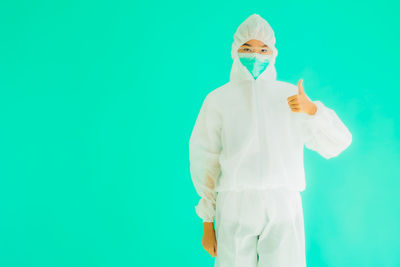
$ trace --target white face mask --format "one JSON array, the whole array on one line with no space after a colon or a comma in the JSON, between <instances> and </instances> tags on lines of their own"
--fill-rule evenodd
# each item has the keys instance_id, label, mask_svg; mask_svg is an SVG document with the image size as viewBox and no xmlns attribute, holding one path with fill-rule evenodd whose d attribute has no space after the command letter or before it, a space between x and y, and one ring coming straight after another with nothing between
<instances>
[{"instance_id":1,"label":"white face mask","mask_svg":"<svg viewBox=\"0 0 400 267\"><path fill-rule=\"evenodd\" d=\"M263 54L255 53L238 53L241 63L247 68L254 78L255 79L268 67L269 63L273 57L272 55Z\"/></svg>"}]
</instances>

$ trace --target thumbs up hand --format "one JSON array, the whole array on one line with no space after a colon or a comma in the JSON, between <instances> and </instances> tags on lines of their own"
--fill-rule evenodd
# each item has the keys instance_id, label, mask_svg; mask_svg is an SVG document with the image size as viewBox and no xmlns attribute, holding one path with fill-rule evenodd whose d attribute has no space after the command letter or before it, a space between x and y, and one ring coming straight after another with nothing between
<instances>
[{"instance_id":1,"label":"thumbs up hand","mask_svg":"<svg viewBox=\"0 0 400 267\"><path fill-rule=\"evenodd\" d=\"M310 115L314 115L315 114L317 110L317 106L308 98L304 91L303 85L302 84L303 80L301 78L298 83L298 94L294 95L291 96L287 98L288 104L292 111L295 112L302 112Z\"/></svg>"}]
</instances>

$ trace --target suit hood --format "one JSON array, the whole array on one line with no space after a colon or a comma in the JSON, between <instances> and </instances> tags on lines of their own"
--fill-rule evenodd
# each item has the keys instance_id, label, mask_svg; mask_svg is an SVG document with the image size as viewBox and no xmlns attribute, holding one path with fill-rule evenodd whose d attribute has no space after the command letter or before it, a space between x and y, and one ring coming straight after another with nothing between
<instances>
[{"instance_id":1,"label":"suit hood","mask_svg":"<svg viewBox=\"0 0 400 267\"><path fill-rule=\"evenodd\" d=\"M267 45L273 52L273 57L270 62L268 66L260 75L256 80L271 81L276 80L275 60L278 54L278 51L275 46L275 41L276 43L274 32L268 22L259 15L257 14L253 14L240 24L235 33L233 38L234 40L232 46L231 55L233 60L233 64L231 69L230 78L231 81L254 80L254 79L248 70L241 63L239 59L237 49L238 51L239 47L248 41L254 39L261 41Z\"/></svg>"}]
</instances>

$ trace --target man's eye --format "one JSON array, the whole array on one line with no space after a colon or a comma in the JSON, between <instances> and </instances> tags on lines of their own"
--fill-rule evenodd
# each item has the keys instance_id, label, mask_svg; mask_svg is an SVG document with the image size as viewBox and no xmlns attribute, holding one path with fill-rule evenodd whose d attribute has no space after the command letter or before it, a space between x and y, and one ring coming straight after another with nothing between
<instances>
[{"instance_id":1,"label":"man's eye","mask_svg":"<svg viewBox=\"0 0 400 267\"><path fill-rule=\"evenodd\" d=\"M250 49L248 48L243 48L245 52L246 51L250 51Z\"/></svg>"},{"instance_id":2,"label":"man's eye","mask_svg":"<svg viewBox=\"0 0 400 267\"><path fill-rule=\"evenodd\" d=\"M268 49L262 49L262 52L267 53L268 51Z\"/></svg>"}]
</instances>

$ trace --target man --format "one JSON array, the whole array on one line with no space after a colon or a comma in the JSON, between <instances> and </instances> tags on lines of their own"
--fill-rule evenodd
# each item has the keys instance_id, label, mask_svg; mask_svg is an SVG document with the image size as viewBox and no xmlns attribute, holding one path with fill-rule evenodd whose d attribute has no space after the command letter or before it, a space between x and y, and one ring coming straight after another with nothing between
<instances>
[{"instance_id":1,"label":"man","mask_svg":"<svg viewBox=\"0 0 400 267\"><path fill-rule=\"evenodd\" d=\"M253 14L240 25L235 33L231 53L233 60L230 78L228 83L210 92L205 98L199 113L189 141L189 153L191 177L197 192L201 197L195 211L203 221L203 236L202 245L215 259L215 267L268 267L306 267L302 202L300 192L305 189L305 181L303 163L303 150L304 146L317 152L327 159L337 156L352 143L352 135L334 111L326 106L320 101L311 101L306 94L300 79L298 86L285 82L276 80L275 62L278 52L275 46L275 38L273 30L267 22L257 14Z\"/></svg>"}]
</instances>

